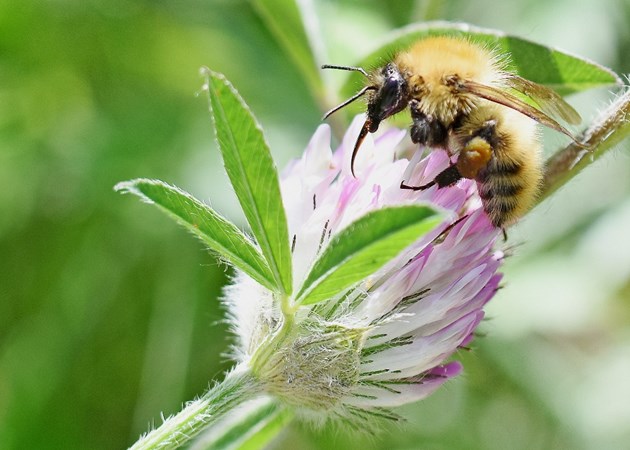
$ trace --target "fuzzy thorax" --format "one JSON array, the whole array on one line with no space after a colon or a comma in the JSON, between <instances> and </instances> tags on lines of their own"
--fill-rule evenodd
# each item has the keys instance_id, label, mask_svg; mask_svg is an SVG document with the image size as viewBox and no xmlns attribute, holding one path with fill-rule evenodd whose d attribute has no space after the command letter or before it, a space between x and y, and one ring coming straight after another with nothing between
<instances>
[{"instance_id":1,"label":"fuzzy thorax","mask_svg":"<svg viewBox=\"0 0 630 450\"><path fill-rule=\"evenodd\" d=\"M497 53L464 39L441 36L422 39L409 49L397 55L394 62L402 73L405 73L411 88L410 96L420 102L420 109L426 114L436 117L445 125L450 125L458 114L467 114L478 104L478 98L472 94L455 92L449 84L449 78L454 77L473 81L490 86L501 86L504 76L504 63Z\"/></svg>"}]
</instances>

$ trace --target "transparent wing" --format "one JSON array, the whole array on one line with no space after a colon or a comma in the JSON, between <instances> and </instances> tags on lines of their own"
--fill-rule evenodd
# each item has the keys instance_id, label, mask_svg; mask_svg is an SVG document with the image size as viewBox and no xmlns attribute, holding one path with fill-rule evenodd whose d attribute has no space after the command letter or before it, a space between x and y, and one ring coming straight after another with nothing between
<instances>
[{"instance_id":1,"label":"transparent wing","mask_svg":"<svg viewBox=\"0 0 630 450\"><path fill-rule=\"evenodd\" d=\"M521 113L540 123L564 134L571 138L577 144L576 138L566 129L556 121L543 112L528 104L506 91L469 80L465 81L461 80L458 84L458 89L472 94L498 104L508 107Z\"/></svg>"},{"instance_id":2,"label":"transparent wing","mask_svg":"<svg viewBox=\"0 0 630 450\"><path fill-rule=\"evenodd\" d=\"M534 101L540 108L547 115L559 118L570 124L578 125L581 121L581 117L573 107L564 100L561 96L551 89L511 73L507 75L506 81L508 86L525 95Z\"/></svg>"}]
</instances>

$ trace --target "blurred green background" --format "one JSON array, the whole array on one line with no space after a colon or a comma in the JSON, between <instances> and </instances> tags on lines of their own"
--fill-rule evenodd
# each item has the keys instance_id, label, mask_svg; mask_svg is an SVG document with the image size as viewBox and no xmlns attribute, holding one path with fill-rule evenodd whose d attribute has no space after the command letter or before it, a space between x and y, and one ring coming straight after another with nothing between
<instances>
[{"instance_id":1,"label":"blurred green background","mask_svg":"<svg viewBox=\"0 0 630 450\"><path fill-rule=\"evenodd\" d=\"M218 297L230 273L194 239L154 209L111 190L116 182L137 177L160 178L188 190L243 226L243 221L215 147L198 69L204 65L228 75L263 124L279 167L299 155L320 121L322 106L254 7L246 0L199 0L5 0L0 3L0 449L124 449L163 414L177 412L183 402L200 394L231 365L223 355L229 342ZM403 408L409 422L377 437L347 436L332 428L317 431L294 424L273 443L277 449L627 449L630 438L630 308L630 160L627 143L603 158L540 206L509 234L516 253L505 265L506 286L493 301L484 327L487 337L474 342L474 351L461 354L466 373L424 402ZM512 33L586 57L624 73L630 72L630 4L613 0L531 0L527 2L306 0L310 24L324 39L323 57L330 63L351 64L376 46L393 29L415 21L438 19L463 21ZM613 94L604 90L570 98L587 121L607 105ZM325 74L330 95L345 80L343 73ZM550 149L564 142L561 136L549 135Z\"/></svg>"}]
</instances>

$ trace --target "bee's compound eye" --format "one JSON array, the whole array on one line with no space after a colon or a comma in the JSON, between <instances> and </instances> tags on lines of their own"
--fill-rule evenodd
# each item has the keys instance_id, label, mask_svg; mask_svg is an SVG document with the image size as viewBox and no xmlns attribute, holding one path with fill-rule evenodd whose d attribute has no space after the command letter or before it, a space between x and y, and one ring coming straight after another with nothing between
<instances>
[{"instance_id":1,"label":"bee's compound eye","mask_svg":"<svg viewBox=\"0 0 630 450\"><path fill-rule=\"evenodd\" d=\"M389 63L384 67L382 72L385 80L384 83L387 85L391 86L395 84L398 85L406 83L403 76L398 68L393 63Z\"/></svg>"},{"instance_id":2,"label":"bee's compound eye","mask_svg":"<svg viewBox=\"0 0 630 450\"><path fill-rule=\"evenodd\" d=\"M398 75L399 76L401 75L400 74L396 67L392 64L390 63L383 67L383 75L387 78Z\"/></svg>"}]
</instances>

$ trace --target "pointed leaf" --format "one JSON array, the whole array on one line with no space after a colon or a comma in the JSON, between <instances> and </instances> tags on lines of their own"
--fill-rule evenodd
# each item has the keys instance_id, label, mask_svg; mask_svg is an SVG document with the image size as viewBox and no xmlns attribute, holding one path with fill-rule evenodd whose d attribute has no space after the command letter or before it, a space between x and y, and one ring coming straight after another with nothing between
<instances>
[{"instance_id":1,"label":"pointed leaf","mask_svg":"<svg viewBox=\"0 0 630 450\"><path fill-rule=\"evenodd\" d=\"M153 203L207 244L210 249L216 252L232 264L269 289L275 289L275 282L268 266L260 252L238 228L209 207L177 187L171 186L158 180L137 179L131 181L120 183L114 187L116 191L135 194L148 203Z\"/></svg>"},{"instance_id":2,"label":"pointed leaf","mask_svg":"<svg viewBox=\"0 0 630 450\"><path fill-rule=\"evenodd\" d=\"M333 297L375 272L398 255L401 251L438 225L442 218L432 209L422 206L403 206L386 208L368 213L334 236L307 276L298 294L296 303L311 304Z\"/></svg>"},{"instance_id":3,"label":"pointed leaf","mask_svg":"<svg viewBox=\"0 0 630 450\"><path fill-rule=\"evenodd\" d=\"M308 11L302 11L306 2L293 0L250 0L262 20L279 45L285 52L303 76L316 98L323 96L323 85L315 52L316 48L312 48L312 44L316 47L323 47L320 34L313 23L308 22L316 19L316 15Z\"/></svg>"},{"instance_id":4,"label":"pointed leaf","mask_svg":"<svg viewBox=\"0 0 630 450\"><path fill-rule=\"evenodd\" d=\"M260 421L260 426L256 429L254 433L247 434L243 434L242 439L242 443L239 445L238 450L254 450L266 448L291 422L293 418L293 413L288 409L278 409L265 419Z\"/></svg>"},{"instance_id":5,"label":"pointed leaf","mask_svg":"<svg viewBox=\"0 0 630 450\"><path fill-rule=\"evenodd\" d=\"M253 450L265 448L288 424L294 416L291 411L281 406L270 398L266 397L243 405L231 412L228 420L221 422L217 426L209 428L207 432L198 438L189 450Z\"/></svg>"},{"instance_id":6,"label":"pointed leaf","mask_svg":"<svg viewBox=\"0 0 630 450\"><path fill-rule=\"evenodd\" d=\"M287 222L281 196L277 171L261 128L250 110L238 93L223 75L207 70L206 74L210 108L217 139L227 173L249 224L275 279L278 289L288 294L292 288L292 271Z\"/></svg>"},{"instance_id":7,"label":"pointed leaf","mask_svg":"<svg viewBox=\"0 0 630 450\"><path fill-rule=\"evenodd\" d=\"M615 85L621 85L621 80L614 72L593 62L531 41L492 30L474 27L467 24L454 24L446 22L429 22L420 24L414 24L400 29L393 33L389 40L357 64L367 69L381 66L399 51L407 49L415 42L425 37L443 35L464 37L493 49L500 53L509 55L509 69L526 79L552 88L562 95L593 88ZM357 86L364 84L364 79L359 73L351 73L342 89L342 94L348 98L357 91Z\"/></svg>"}]
</instances>

